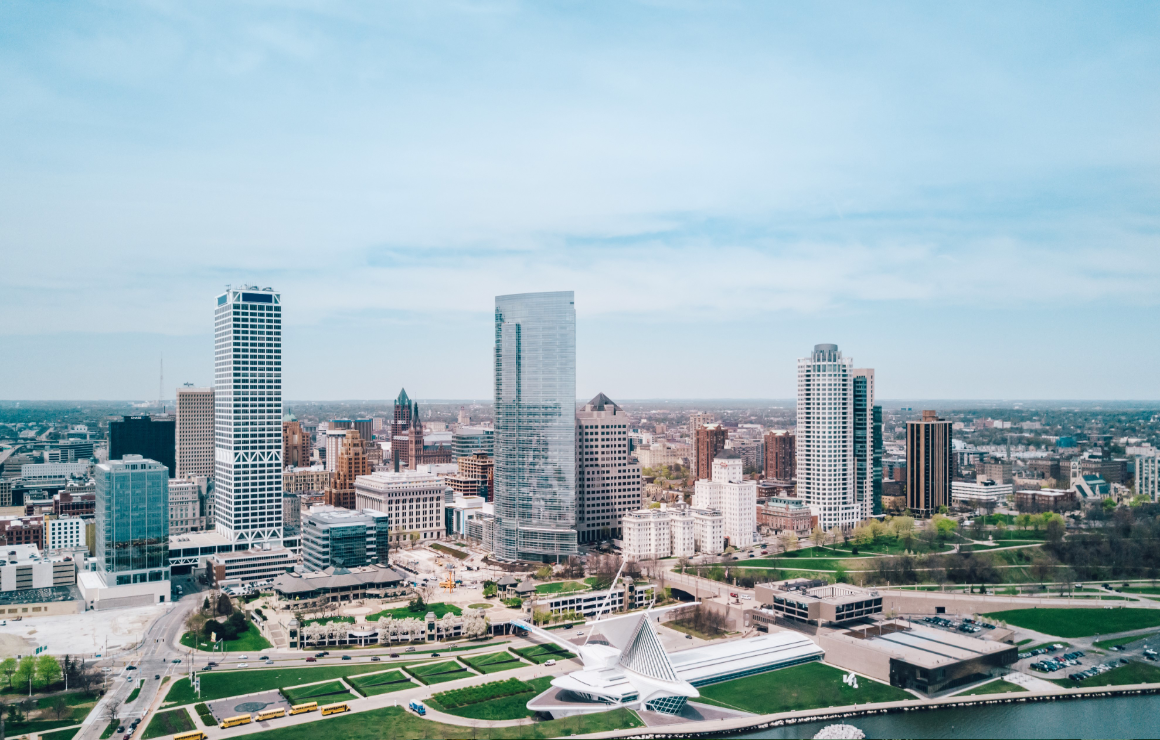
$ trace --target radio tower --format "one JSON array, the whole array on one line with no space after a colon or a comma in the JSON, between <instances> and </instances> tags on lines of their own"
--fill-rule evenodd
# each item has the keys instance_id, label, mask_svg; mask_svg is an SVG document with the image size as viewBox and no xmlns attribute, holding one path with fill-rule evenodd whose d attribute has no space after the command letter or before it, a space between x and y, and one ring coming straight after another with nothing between
<instances>
[{"instance_id":1,"label":"radio tower","mask_svg":"<svg viewBox=\"0 0 1160 740\"><path fill-rule=\"evenodd\" d=\"M164 414L165 410L163 403L163 387L164 381L163 356L162 352L160 360L159 385L158 405L161 409L162 414Z\"/></svg>"}]
</instances>

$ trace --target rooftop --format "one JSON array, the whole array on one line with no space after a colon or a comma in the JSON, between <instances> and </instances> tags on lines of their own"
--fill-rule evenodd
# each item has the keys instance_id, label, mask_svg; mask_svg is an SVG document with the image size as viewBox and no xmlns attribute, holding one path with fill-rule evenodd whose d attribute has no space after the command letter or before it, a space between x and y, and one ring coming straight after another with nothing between
<instances>
[{"instance_id":1,"label":"rooftop","mask_svg":"<svg viewBox=\"0 0 1160 740\"><path fill-rule=\"evenodd\" d=\"M981 639L943 630L938 630L901 620L891 620L872 625L838 632L834 635L866 641L894 657L920 667L933 668L1013 649L1011 645Z\"/></svg>"}]
</instances>

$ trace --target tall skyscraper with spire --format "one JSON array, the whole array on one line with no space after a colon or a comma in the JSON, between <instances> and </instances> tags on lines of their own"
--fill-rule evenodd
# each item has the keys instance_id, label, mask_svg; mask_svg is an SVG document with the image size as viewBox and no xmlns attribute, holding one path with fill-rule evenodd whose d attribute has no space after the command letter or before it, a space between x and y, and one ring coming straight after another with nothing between
<instances>
[{"instance_id":1,"label":"tall skyscraper with spire","mask_svg":"<svg viewBox=\"0 0 1160 740\"><path fill-rule=\"evenodd\" d=\"M281 313L280 295L271 288L242 287L229 289L217 298L215 317L215 531L240 544L281 546L283 536L282 497L283 440L282 421Z\"/></svg>"},{"instance_id":2,"label":"tall skyscraper with spire","mask_svg":"<svg viewBox=\"0 0 1160 740\"><path fill-rule=\"evenodd\" d=\"M495 527L489 545L498 558L551 561L577 552L575 328L574 293L568 291L498 296L495 303L494 396L495 405L494 480Z\"/></svg>"}]
</instances>

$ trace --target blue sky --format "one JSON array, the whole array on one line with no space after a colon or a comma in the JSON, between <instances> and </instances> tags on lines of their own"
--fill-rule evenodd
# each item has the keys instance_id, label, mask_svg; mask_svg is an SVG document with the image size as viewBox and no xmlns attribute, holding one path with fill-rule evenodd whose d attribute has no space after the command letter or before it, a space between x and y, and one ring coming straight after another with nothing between
<instances>
[{"instance_id":1,"label":"blue sky","mask_svg":"<svg viewBox=\"0 0 1160 740\"><path fill-rule=\"evenodd\" d=\"M45 3L10 1L0 7L0 341L0 399L135 399L156 397L158 356L166 356L166 385L211 382L213 297L229 282L275 286L285 304L285 397L292 399L390 398L403 386L418 398L490 397L493 296L511 292L570 289L578 296L578 396L604 391L614 398L787 398L794 394L795 360L818 342L836 342L861 366L873 366L884 398L1156 399L1160 286L1160 7L1154 3L1026 3L432 2L169 2Z\"/></svg>"}]
</instances>

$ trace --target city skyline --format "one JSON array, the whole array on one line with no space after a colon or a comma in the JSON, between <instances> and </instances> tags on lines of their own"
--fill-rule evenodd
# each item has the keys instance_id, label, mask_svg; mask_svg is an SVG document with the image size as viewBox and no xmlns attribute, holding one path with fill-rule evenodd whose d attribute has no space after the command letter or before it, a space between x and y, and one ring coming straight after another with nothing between
<instances>
[{"instance_id":1,"label":"city skyline","mask_svg":"<svg viewBox=\"0 0 1160 740\"><path fill-rule=\"evenodd\" d=\"M527 4L329 9L204 5L185 14L153 5L79 6L69 15L32 2L0 7L0 79L5 95L1 238L6 269L0 277L4 346L23 361L0 366L0 395L10 399L152 398L162 354L170 387L211 382L204 298L230 284L276 285L286 298L286 397L321 399L377 398L404 384L419 398L488 397L490 298L519 291L577 291L577 398L792 398L794 360L816 343L836 343L878 371L880 398L1155 399L1156 390L1136 368L1160 362L1160 348L1136 336L1160 317L1155 173L1160 15L1153 6L1070 5L1067 13L1044 12L1045 6L934 9L903 5L798 10L790 7L593 5L585 13ZM653 361L690 353L692 336L712 336L743 349L750 361L722 378L708 363ZM337 377L308 358L329 341L355 347L384 375ZM1090 358L1134 348L1133 363L1065 361L1077 343ZM389 366L398 345L415 347L405 373Z\"/></svg>"}]
</instances>

